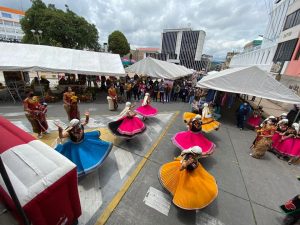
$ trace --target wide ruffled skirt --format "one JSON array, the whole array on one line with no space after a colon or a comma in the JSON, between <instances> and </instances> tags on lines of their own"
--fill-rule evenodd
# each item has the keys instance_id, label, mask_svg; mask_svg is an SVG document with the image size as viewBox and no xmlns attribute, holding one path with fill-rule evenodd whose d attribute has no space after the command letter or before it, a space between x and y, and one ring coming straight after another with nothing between
<instances>
[{"instance_id":1,"label":"wide ruffled skirt","mask_svg":"<svg viewBox=\"0 0 300 225\"><path fill-rule=\"evenodd\" d=\"M275 133L272 137L272 148L276 148L274 147L277 146L282 136L277 132L275 132Z\"/></svg>"},{"instance_id":2,"label":"wide ruffled skirt","mask_svg":"<svg viewBox=\"0 0 300 225\"><path fill-rule=\"evenodd\" d=\"M179 158L174 161L169 163L164 164L159 171L159 179L163 187L169 191L173 196L173 203L177 206L183 209L190 210L202 209L210 204L217 197L218 193L218 188L214 177L210 174L199 164L197 168L192 171L184 170L180 171L181 164Z\"/></svg>"},{"instance_id":3,"label":"wide ruffled skirt","mask_svg":"<svg viewBox=\"0 0 300 225\"><path fill-rule=\"evenodd\" d=\"M101 165L104 161L108 155L112 148L113 144L99 139L100 133L99 131L91 131L93 132L88 132L84 134L84 139L79 143L75 143L70 140L63 144L59 144L55 149L70 160L77 165L77 171L78 175L82 175L92 171Z\"/></svg>"},{"instance_id":4,"label":"wide ruffled skirt","mask_svg":"<svg viewBox=\"0 0 300 225\"><path fill-rule=\"evenodd\" d=\"M289 156L293 157L297 157L300 156L300 139L298 138L294 138L290 137L292 138L288 138L281 142L279 142L275 145L273 147L274 149L280 153L280 154Z\"/></svg>"},{"instance_id":5,"label":"wide ruffled skirt","mask_svg":"<svg viewBox=\"0 0 300 225\"><path fill-rule=\"evenodd\" d=\"M260 125L261 124L261 120L262 120L260 116L252 116L247 120L247 124L252 127L254 128Z\"/></svg>"},{"instance_id":6,"label":"wide ruffled skirt","mask_svg":"<svg viewBox=\"0 0 300 225\"><path fill-rule=\"evenodd\" d=\"M220 123L212 118L202 118L202 131L208 133L218 129L220 127Z\"/></svg>"},{"instance_id":7,"label":"wide ruffled skirt","mask_svg":"<svg viewBox=\"0 0 300 225\"><path fill-rule=\"evenodd\" d=\"M197 114L189 112L185 112L183 115L183 121L186 123L195 117Z\"/></svg>"},{"instance_id":8,"label":"wide ruffled skirt","mask_svg":"<svg viewBox=\"0 0 300 225\"><path fill-rule=\"evenodd\" d=\"M278 141L278 143L277 144L272 147L281 154L289 156L296 156L292 154L292 151L294 143L294 138L290 137L291 138L288 138L282 141Z\"/></svg>"},{"instance_id":9,"label":"wide ruffled skirt","mask_svg":"<svg viewBox=\"0 0 300 225\"><path fill-rule=\"evenodd\" d=\"M114 135L129 138L131 138L145 131L146 127L142 120L137 117L133 116L135 117L124 117L119 119L119 120L111 122L107 125L110 130Z\"/></svg>"},{"instance_id":10,"label":"wide ruffled skirt","mask_svg":"<svg viewBox=\"0 0 300 225\"><path fill-rule=\"evenodd\" d=\"M158 111L157 109L148 104L148 105L138 107L135 111L139 114L143 116L144 117L151 117L157 115Z\"/></svg>"},{"instance_id":11,"label":"wide ruffled skirt","mask_svg":"<svg viewBox=\"0 0 300 225\"><path fill-rule=\"evenodd\" d=\"M215 146L215 144L204 137L204 135L199 132L200 133L195 133L191 131L184 131L176 134L172 137L172 141L174 145L175 145L182 150L184 150L194 146L198 146L202 148L202 152L203 156L207 156L213 153Z\"/></svg>"}]
</instances>

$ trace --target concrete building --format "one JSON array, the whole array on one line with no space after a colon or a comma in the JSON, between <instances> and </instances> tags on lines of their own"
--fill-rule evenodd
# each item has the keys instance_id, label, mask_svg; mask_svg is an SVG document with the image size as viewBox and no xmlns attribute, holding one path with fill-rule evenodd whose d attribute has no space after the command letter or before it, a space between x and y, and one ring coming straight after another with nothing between
<instances>
[{"instance_id":1,"label":"concrete building","mask_svg":"<svg viewBox=\"0 0 300 225\"><path fill-rule=\"evenodd\" d=\"M159 52L160 49L158 48L136 48L135 50L131 50L132 58L133 59L136 61L142 60L143 59L149 56L155 58L156 58L155 56L160 53Z\"/></svg>"},{"instance_id":2,"label":"concrete building","mask_svg":"<svg viewBox=\"0 0 300 225\"><path fill-rule=\"evenodd\" d=\"M199 71L207 67L206 63L202 59L202 54L204 42L206 34L203 30L193 30L190 28L183 28L179 29L164 29L162 34L161 41L161 53L166 55L166 61L172 62L178 64L186 66L188 68L194 69Z\"/></svg>"},{"instance_id":3,"label":"concrete building","mask_svg":"<svg viewBox=\"0 0 300 225\"><path fill-rule=\"evenodd\" d=\"M230 67L236 67L256 65L262 69L269 72L273 64L273 60L280 34L283 29L285 21L286 15L287 15L289 6L297 0L276 0L274 3L273 8L269 15L269 19L267 27L264 36L263 34L263 39L262 44L254 48L250 51L245 51L233 57L230 64Z\"/></svg>"},{"instance_id":4,"label":"concrete building","mask_svg":"<svg viewBox=\"0 0 300 225\"><path fill-rule=\"evenodd\" d=\"M230 64L231 60L233 57L234 56L238 54L239 54L239 52L235 52L233 51L231 52L227 52L226 58L224 63L223 64L221 69L223 70L224 69L228 69Z\"/></svg>"},{"instance_id":5,"label":"concrete building","mask_svg":"<svg viewBox=\"0 0 300 225\"><path fill-rule=\"evenodd\" d=\"M20 19L24 17L25 13L22 11L0 6L0 41L11 42L21 42L21 40L24 34L21 28L20 21Z\"/></svg>"},{"instance_id":6,"label":"concrete building","mask_svg":"<svg viewBox=\"0 0 300 225\"><path fill-rule=\"evenodd\" d=\"M300 87L300 38L300 0L296 0L294 3L289 6L283 29L279 37L278 43L274 57L273 61L274 63L273 67L271 71L272 72L280 74L280 81L300 94L299 85Z\"/></svg>"}]
</instances>

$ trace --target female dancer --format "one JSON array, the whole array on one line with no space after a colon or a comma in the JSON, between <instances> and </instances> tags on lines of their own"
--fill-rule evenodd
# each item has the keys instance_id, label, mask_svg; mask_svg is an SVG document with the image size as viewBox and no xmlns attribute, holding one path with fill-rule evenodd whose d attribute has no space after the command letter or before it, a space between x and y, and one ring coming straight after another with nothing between
<instances>
[{"instance_id":1,"label":"female dancer","mask_svg":"<svg viewBox=\"0 0 300 225\"><path fill-rule=\"evenodd\" d=\"M293 145L291 150L291 154L293 155L288 162L290 164L295 163L300 157L300 125L298 124L299 125L294 124L295 128L297 132L297 134L294 138Z\"/></svg>"},{"instance_id":2,"label":"female dancer","mask_svg":"<svg viewBox=\"0 0 300 225\"><path fill-rule=\"evenodd\" d=\"M252 116L250 117L249 118L247 122L247 124L253 128L255 128L260 125L262 118L262 112L263 114L262 106L259 106L258 108L254 110Z\"/></svg>"},{"instance_id":3,"label":"female dancer","mask_svg":"<svg viewBox=\"0 0 300 225\"><path fill-rule=\"evenodd\" d=\"M204 103L204 107L202 111L202 131L207 133L211 132L215 130L218 130L220 126L220 123L213 119L212 114L209 108L208 103Z\"/></svg>"},{"instance_id":4,"label":"female dancer","mask_svg":"<svg viewBox=\"0 0 300 225\"><path fill-rule=\"evenodd\" d=\"M296 195L293 199L291 199L284 204L280 206L281 210L286 214L286 216L284 220L284 225L293 225L297 223L298 220L299 222L300 216L300 195Z\"/></svg>"},{"instance_id":5,"label":"female dancer","mask_svg":"<svg viewBox=\"0 0 300 225\"><path fill-rule=\"evenodd\" d=\"M38 134L38 138L42 138L42 133L47 134L48 125L46 120L47 104L40 104L37 96L33 96L33 92L29 92L27 97L23 102L24 107L25 115L31 124L32 126L33 132Z\"/></svg>"},{"instance_id":6,"label":"female dancer","mask_svg":"<svg viewBox=\"0 0 300 225\"><path fill-rule=\"evenodd\" d=\"M117 136L128 138L132 138L141 133L145 131L146 127L144 123L137 117L136 118L136 113L132 111L133 106L130 102L126 102L126 106L119 116L122 117L118 120L113 122L108 123L108 127L113 134Z\"/></svg>"},{"instance_id":7,"label":"female dancer","mask_svg":"<svg viewBox=\"0 0 300 225\"><path fill-rule=\"evenodd\" d=\"M297 149L294 149L295 152L292 152L293 150L293 146L295 138L297 135L299 128L299 127L298 123L293 123L291 127L290 127L282 134L280 139L279 140L276 145L273 146L274 148L279 154L291 157L297 156L295 150Z\"/></svg>"},{"instance_id":8,"label":"female dancer","mask_svg":"<svg viewBox=\"0 0 300 225\"><path fill-rule=\"evenodd\" d=\"M71 119L70 113L71 107L71 97L74 96L75 96L75 92L72 92L72 88L70 87L68 87L68 91L63 94L63 97L64 107L68 117L69 122Z\"/></svg>"},{"instance_id":9,"label":"female dancer","mask_svg":"<svg viewBox=\"0 0 300 225\"><path fill-rule=\"evenodd\" d=\"M70 160L77 165L77 172L79 176L86 174L94 170L102 164L110 152L112 147L112 143L104 141L99 138L101 134L99 130L84 133L84 126L88 123L89 119L89 113L85 113L86 117L85 122L81 123L78 119L72 119L69 126L64 130L59 124L55 123L58 128L59 134L59 138L70 138L66 143L57 145L55 149Z\"/></svg>"},{"instance_id":10,"label":"female dancer","mask_svg":"<svg viewBox=\"0 0 300 225\"><path fill-rule=\"evenodd\" d=\"M284 132L286 132L288 128L288 119L284 119L280 120L277 124L277 126L276 131L272 138L272 148L274 148L278 145L280 140L281 140L281 138L284 134Z\"/></svg>"},{"instance_id":11,"label":"female dancer","mask_svg":"<svg viewBox=\"0 0 300 225\"><path fill-rule=\"evenodd\" d=\"M144 99L142 103L142 106L139 107L134 111L143 116L143 119L157 115L158 111L158 110L150 105L151 101L149 93L146 93Z\"/></svg>"},{"instance_id":12,"label":"female dancer","mask_svg":"<svg viewBox=\"0 0 300 225\"><path fill-rule=\"evenodd\" d=\"M70 120L75 119L80 119L80 112L78 108L78 97L74 95L70 98L70 103L69 107L70 109L69 113L70 117Z\"/></svg>"},{"instance_id":13,"label":"female dancer","mask_svg":"<svg viewBox=\"0 0 300 225\"><path fill-rule=\"evenodd\" d=\"M200 147L195 146L193 147L182 151L181 155L172 162L167 163L162 166L159 171L159 179L163 187L171 193L173 197L173 203L180 208L187 210L191 210L202 209L208 205L217 197L218 193L218 188L214 177L205 170L198 161L198 160L201 155L202 151Z\"/></svg>"},{"instance_id":14,"label":"female dancer","mask_svg":"<svg viewBox=\"0 0 300 225\"><path fill-rule=\"evenodd\" d=\"M201 157L205 157L213 153L215 146L215 144L204 137L201 133L202 126L201 117L200 115L196 115L195 118L189 120L188 125L188 131L186 131L180 132L174 135L172 139L173 144L175 145L182 150L184 150L194 146L198 146L201 147L202 151Z\"/></svg>"},{"instance_id":15,"label":"female dancer","mask_svg":"<svg viewBox=\"0 0 300 225\"><path fill-rule=\"evenodd\" d=\"M262 158L265 154L265 152L271 148L272 140L272 136L274 135L276 128L274 124L274 119L269 119L263 126L262 128L257 130L257 136L253 145L251 148L254 151L249 155L251 156L258 159Z\"/></svg>"}]
</instances>

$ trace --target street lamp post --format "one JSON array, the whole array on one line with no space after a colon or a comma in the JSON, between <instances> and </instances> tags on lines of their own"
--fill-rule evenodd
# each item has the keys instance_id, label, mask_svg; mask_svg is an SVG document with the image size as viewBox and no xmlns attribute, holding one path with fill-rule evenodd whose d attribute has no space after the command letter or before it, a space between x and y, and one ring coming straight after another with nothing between
<instances>
[{"instance_id":1,"label":"street lamp post","mask_svg":"<svg viewBox=\"0 0 300 225\"><path fill-rule=\"evenodd\" d=\"M31 31L34 37L37 38L38 43L40 46L40 38L42 35L43 31L42 30L38 30L36 31L35 29L31 29Z\"/></svg>"}]
</instances>

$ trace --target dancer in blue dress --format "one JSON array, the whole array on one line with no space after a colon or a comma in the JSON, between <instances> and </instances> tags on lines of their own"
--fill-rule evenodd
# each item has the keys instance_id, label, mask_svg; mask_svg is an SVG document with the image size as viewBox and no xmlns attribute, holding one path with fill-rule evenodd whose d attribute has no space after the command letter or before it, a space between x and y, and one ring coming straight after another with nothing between
<instances>
[{"instance_id":1,"label":"dancer in blue dress","mask_svg":"<svg viewBox=\"0 0 300 225\"><path fill-rule=\"evenodd\" d=\"M85 122L81 123L78 119L72 119L69 126L64 130L60 125L56 123L59 131L59 138L70 138L67 142L63 144L59 144L55 149L70 160L77 165L77 170L78 176L86 174L94 170L100 166L104 161L108 155L112 148L112 143L104 141L99 138L101 133L98 130L84 133L84 126L88 123L89 117L89 113L86 113L86 117Z\"/></svg>"}]
</instances>

